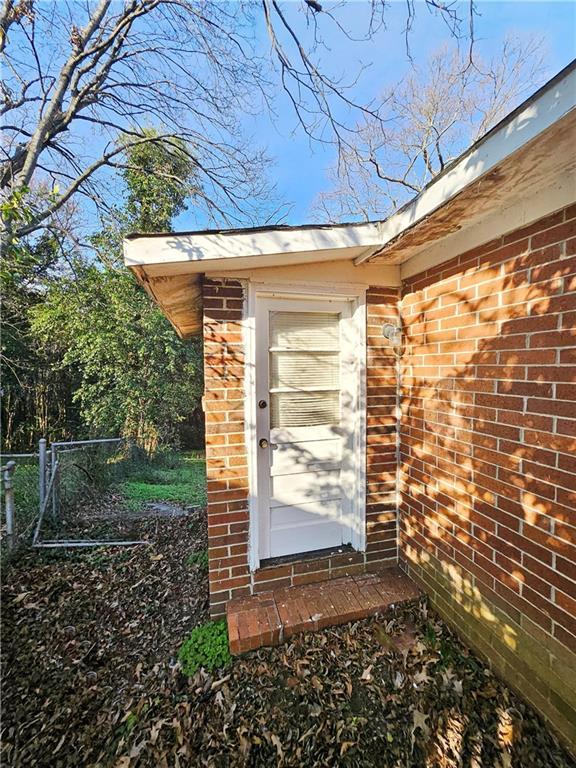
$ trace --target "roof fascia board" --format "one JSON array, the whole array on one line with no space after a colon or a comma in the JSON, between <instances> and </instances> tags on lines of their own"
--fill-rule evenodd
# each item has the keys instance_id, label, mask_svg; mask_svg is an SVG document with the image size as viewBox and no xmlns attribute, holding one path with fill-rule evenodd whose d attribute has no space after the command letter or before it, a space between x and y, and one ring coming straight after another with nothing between
<instances>
[{"instance_id":1,"label":"roof fascia board","mask_svg":"<svg viewBox=\"0 0 576 768\"><path fill-rule=\"evenodd\" d=\"M523 104L510 116L473 146L442 174L435 179L412 201L380 225L382 240L379 252L383 251L388 244L406 231L426 218L436 210L532 140L576 107L576 67L572 65L562 77L554 78L543 91ZM376 254L362 254L355 259L355 265L362 264Z\"/></svg>"},{"instance_id":2,"label":"roof fascia board","mask_svg":"<svg viewBox=\"0 0 576 768\"><path fill-rule=\"evenodd\" d=\"M163 236L142 237L124 240L125 265L132 267L166 263L189 263L191 271L205 271L208 267L207 262L229 260L231 265L235 259L250 258L257 259L262 256L321 251L340 251L350 248L365 248L368 255L381 244L380 223L364 223L337 227L305 228L287 231L281 229L263 232L227 233L218 233L198 235L180 235L176 233Z\"/></svg>"},{"instance_id":3,"label":"roof fascia board","mask_svg":"<svg viewBox=\"0 0 576 768\"><path fill-rule=\"evenodd\" d=\"M576 180L575 174L567 174L564 178L549 187L539 189L532 197L520 200L510 206L498 210L467 228L450 234L446 237L408 259L399 266L402 281L445 262L472 249L498 238L507 233L515 230L565 207L573 203Z\"/></svg>"}]
</instances>

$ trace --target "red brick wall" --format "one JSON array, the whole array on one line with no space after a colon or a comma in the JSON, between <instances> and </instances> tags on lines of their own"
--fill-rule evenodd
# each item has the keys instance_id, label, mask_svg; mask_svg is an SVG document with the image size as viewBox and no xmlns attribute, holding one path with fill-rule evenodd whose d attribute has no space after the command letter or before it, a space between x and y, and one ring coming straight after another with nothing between
<instances>
[{"instance_id":1,"label":"red brick wall","mask_svg":"<svg viewBox=\"0 0 576 768\"><path fill-rule=\"evenodd\" d=\"M430 595L433 603L499 671L544 713L568 741L576 743L576 453L576 205L461 255L405 282L399 307L405 335L401 366L400 503L400 557L402 564ZM243 289L239 281L204 281L204 320L211 615L221 615L229 598L281 586L294 585L382 567L395 562L397 554L396 421L396 357L382 336L382 324L399 316L397 291L372 287L367 293L367 550L261 569L250 575L248 560L248 479L244 427Z\"/></svg>"},{"instance_id":2,"label":"red brick wall","mask_svg":"<svg viewBox=\"0 0 576 768\"><path fill-rule=\"evenodd\" d=\"M208 493L208 524L210 599L212 617L222 615L229 599L249 593L335 578L348 574L377 570L397 562L396 434L396 359L388 342L382 338L382 323L398 319L398 290L372 288L367 291L367 471L366 505L367 543L366 552L337 553L330 556L259 569L250 574L248 555L248 477L246 448L244 440L244 351L242 331L243 289L238 281L215 281L206 279L203 291L204 308L205 404Z\"/></svg>"},{"instance_id":3,"label":"red brick wall","mask_svg":"<svg viewBox=\"0 0 576 768\"><path fill-rule=\"evenodd\" d=\"M369 288L366 297L367 306L366 431L366 487L367 561L372 562L390 558L397 560L397 523L398 505L396 481L397 426L397 361L396 354L389 342L383 337L382 328L387 321L396 325L399 321L398 305L399 293L397 289L381 288Z\"/></svg>"},{"instance_id":4,"label":"red brick wall","mask_svg":"<svg viewBox=\"0 0 576 768\"><path fill-rule=\"evenodd\" d=\"M576 573L576 205L466 253L405 282L401 310L405 336L402 370L401 482L402 486L400 548L405 567L424 587L444 614L465 629L471 639L576 744L576 656Z\"/></svg>"},{"instance_id":5,"label":"red brick wall","mask_svg":"<svg viewBox=\"0 0 576 768\"><path fill-rule=\"evenodd\" d=\"M208 508L208 539L210 598L211 616L223 615L227 600L251 592L248 562L248 475L244 431L244 352L242 331L243 289L238 281L214 281L205 279L203 289L204 319L204 352L206 448Z\"/></svg>"}]
</instances>

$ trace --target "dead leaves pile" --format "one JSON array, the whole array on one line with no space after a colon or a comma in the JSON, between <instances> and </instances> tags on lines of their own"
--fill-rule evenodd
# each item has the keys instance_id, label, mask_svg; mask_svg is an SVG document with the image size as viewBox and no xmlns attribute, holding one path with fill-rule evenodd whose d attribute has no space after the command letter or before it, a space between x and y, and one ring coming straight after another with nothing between
<instances>
[{"instance_id":1,"label":"dead leaves pile","mask_svg":"<svg viewBox=\"0 0 576 768\"><path fill-rule=\"evenodd\" d=\"M161 681L175 669L177 650L192 626L208 618L208 594L205 571L185 564L190 552L206 549L204 514L197 512L178 519L138 521L138 534L152 545L122 549L72 550L25 555L4 575L2 593L2 758L2 765L66 767L81 765L115 765L117 743L128 736L138 718L146 714L148 698L162 697Z\"/></svg>"},{"instance_id":2,"label":"dead leaves pile","mask_svg":"<svg viewBox=\"0 0 576 768\"><path fill-rule=\"evenodd\" d=\"M5 672L3 742L5 764L15 766L126 768L160 768L198 766L250 768L344 766L471 768L574 768L575 764L530 708L494 677L421 602L389 612L386 616L299 637L276 649L264 649L238 660L217 676L199 672L189 680L182 675L174 659L179 645L193 625L206 620L206 575L184 566L186 554L205 545L202 536L188 518L162 521L146 532L154 541L153 547L102 556L101 564L85 555L47 563L29 560L13 572L4 590L4 632Z\"/></svg>"},{"instance_id":3,"label":"dead leaves pile","mask_svg":"<svg viewBox=\"0 0 576 768\"><path fill-rule=\"evenodd\" d=\"M467 766L483 768L574 766L572 761L531 710L516 697L465 649L441 622L421 603L373 620L297 638L282 648L258 652L237 662L213 707L203 709L203 724L194 741L194 765L219 766ZM191 687L205 679L200 674Z\"/></svg>"}]
</instances>

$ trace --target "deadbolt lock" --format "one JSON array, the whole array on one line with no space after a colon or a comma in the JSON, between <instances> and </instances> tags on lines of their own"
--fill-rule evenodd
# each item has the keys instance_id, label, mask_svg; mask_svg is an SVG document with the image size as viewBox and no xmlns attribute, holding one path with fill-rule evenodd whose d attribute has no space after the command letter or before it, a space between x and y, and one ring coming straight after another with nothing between
<instances>
[{"instance_id":1,"label":"deadbolt lock","mask_svg":"<svg viewBox=\"0 0 576 768\"><path fill-rule=\"evenodd\" d=\"M262 409L263 409L267 407L267 403L264 399L258 401L258 407Z\"/></svg>"},{"instance_id":2,"label":"deadbolt lock","mask_svg":"<svg viewBox=\"0 0 576 768\"><path fill-rule=\"evenodd\" d=\"M263 438L259 440L259 446L262 448L267 448L269 444L267 439Z\"/></svg>"}]
</instances>

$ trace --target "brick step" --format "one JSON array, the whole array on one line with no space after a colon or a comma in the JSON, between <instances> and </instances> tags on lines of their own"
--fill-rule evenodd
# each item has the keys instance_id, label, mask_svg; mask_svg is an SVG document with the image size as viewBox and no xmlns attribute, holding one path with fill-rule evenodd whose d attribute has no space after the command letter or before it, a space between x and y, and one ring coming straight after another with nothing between
<instances>
[{"instance_id":1,"label":"brick step","mask_svg":"<svg viewBox=\"0 0 576 768\"><path fill-rule=\"evenodd\" d=\"M415 584L396 566L378 574L348 576L324 582L279 589L233 600L227 604L227 618L230 648L231 653L235 655L266 646L278 645L296 633L317 630L362 619L383 611L392 605L416 598L420 593Z\"/></svg>"}]
</instances>

